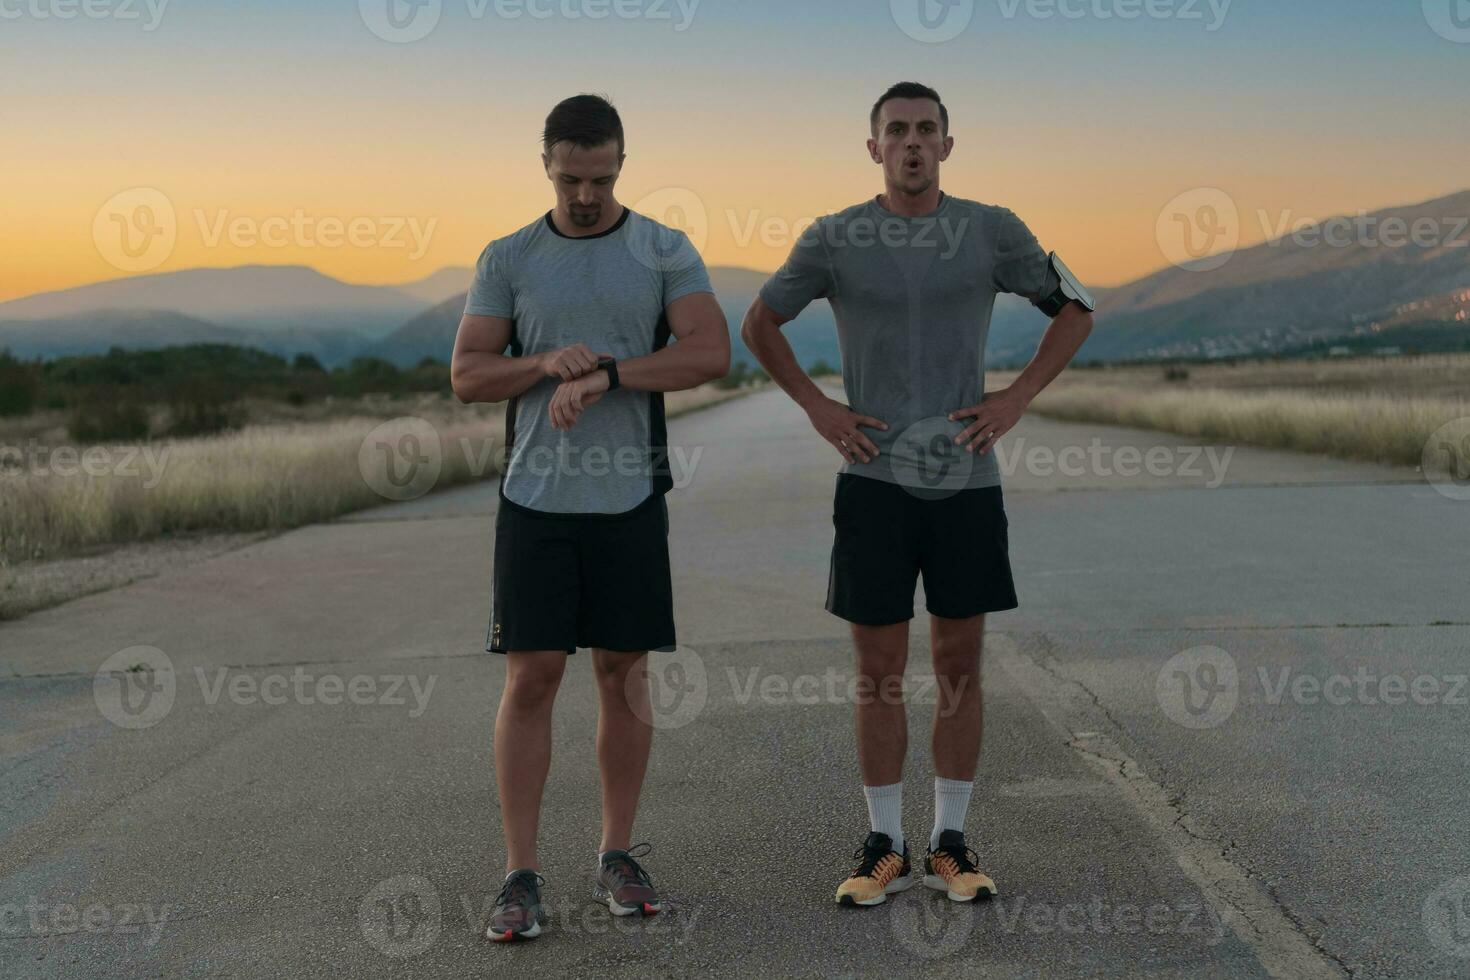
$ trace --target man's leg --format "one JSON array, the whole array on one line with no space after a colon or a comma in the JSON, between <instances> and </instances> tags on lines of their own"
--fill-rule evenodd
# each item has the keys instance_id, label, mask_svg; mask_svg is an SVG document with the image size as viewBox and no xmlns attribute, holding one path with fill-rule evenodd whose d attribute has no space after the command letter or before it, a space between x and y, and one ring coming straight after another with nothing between
<instances>
[{"instance_id":1,"label":"man's leg","mask_svg":"<svg viewBox=\"0 0 1470 980\"><path fill-rule=\"evenodd\" d=\"M856 714L857 743L860 768L865 787L882 787L900 783L907 746L906 710L902 698L902 680L907 661L909 625L907 621L885 626L852 625L851 630L855 647L860 688Z\"/></svg>"},{"instance_id":2,"label":"man's leg","mask_svg":"<svg viewBox=\"0 0 1470 980\"><path fill-rule=\"evenodd\" d=\"M938 696L934 718L931 750L936 776L943 780L973 782L981 745L983 712L980 668L984 615L961 619L948 619L931 615L931 646Z\"/></svg>"},{"instance_id":3,"label":"man's leg","mask_svg":"<svg viewBox=\"0 0 1470 980\"><path fill-rule=\"evenodd\" d=\"M523 869L539 870L536 846L542 795L550 764L552 707L569 656L564 650L507 653L507 676L495 726L495 751L498 786L506 844L507 872Z\"/></svg>"},{"instance_id":4,"label":"man's leg","mask_svg":"<svg viewBox=\"0 0 1470 980\"><path fill-rule=\"evenodd\" d=\"M859 685L855 713L859 761L871 830L863 845L860 864L838 888L835 899L841 904L870 906L883 903L889 894L904 890L913 883L902 828L902 770L908 745L903 690L903 675L907 660L908 620L889 625L871 626L852 624Z\"/></svg>"},{"instance_id":5,"label":"man's leg","mask_svg":"<svg viewBox=\"0 0 1470 980\"><path fill-rule=\"evenodd\" d=\"M599 693L599 718L597 734L597 750L602 790L602 837L599 852L628 849L652 743L651 711L646 653L621 653L594 648L592 655Z\"/></svg>"},{"instance_id":6,"label":"man's leg","mask_svg":"<svg viewBox=\"0 0 1470 980\"><path fill-rule=\"evenodd\" d=\"M983 714L980 666L984 614L955 620L931 614L931 645L938 692L931 747L935 770L935 818L925 860L925 886L946 892L951 901L967 901L996 893L994 882L975 866L976 857L965 842L964 831L981 744Z\"/></svg>"}]
</instances>

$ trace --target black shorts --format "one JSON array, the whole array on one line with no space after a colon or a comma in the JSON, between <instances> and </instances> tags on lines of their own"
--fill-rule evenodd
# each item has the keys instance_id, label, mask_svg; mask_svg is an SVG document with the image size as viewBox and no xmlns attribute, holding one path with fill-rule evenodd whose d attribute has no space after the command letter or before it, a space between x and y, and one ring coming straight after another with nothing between
<instances>
[{"instance_id":1,"label":"black shorts","mask_svg":"<svg viewBox=\"0 0 1470 980\"><path fill-rule=\"evenodd\" d=\"M999 486L962 490L941 499L922 499L903 486L853 474L838 475L833 520L836 531L831 560L826 609L841 618L858 625L888 625L913 619L916 579L922 573L928 613L945 618L961 619L1018 607L1008 555L1008 523Z\"/></svg>"},{"instance_id":2,"label":"black shorts","mask_svg":"<svg viewBox=\"0 0 1470 980\"><path fill-rule=\"evenodd\" d=\"M676 648L668 544L669 524L665 497L657 492L633 510L619 515L545 515L501 498L496 521L491 618L486 648L490 652L564 650L572 654L578 647L630 652Z\"/></svg>"}]
</instances>

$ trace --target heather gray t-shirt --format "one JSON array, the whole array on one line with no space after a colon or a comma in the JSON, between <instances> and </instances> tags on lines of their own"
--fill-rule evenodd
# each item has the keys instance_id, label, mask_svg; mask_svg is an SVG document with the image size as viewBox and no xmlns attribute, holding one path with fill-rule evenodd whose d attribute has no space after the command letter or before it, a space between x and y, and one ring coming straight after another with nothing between
<instances>
[{"instance_id":1,"label":"heather gray t-shirt","mask_svg":"<svg viewBox=\"0 0 1470 980\"><path fill-rule=\"evenodd\" d=\"M827 298L836 319L847 402L852 409L888 423L887 432L863 428L881 452L871 463L843 463L842 471L919 489L949 492L1001 483L995 452L970 454L952 441L972 420L948 422L950 412L977 404L984 393L985 346L997 293L1010 291L1036 302L1047 278L1049 254L1011 210L943 195L938 210L916 219L894 215L872 200L818 220L799 239L785 264L763 286L760 298L777 314L793 318L815 299Z\"/></svg>"},{"instance_id":2,"label":"heather gray t-shirt","mask_svg":"<svg viewBox=\"0 0 1470 980\"><path fill-rule=\"evenodd\" d=\"M622 360L650 354L666 345L671 335L665 311L670 303L689 294L713 291L703 262L685 234L626 209L616 225L600 235L575 238L562 235L553 227L550 214L506 237L492 242L479 258L465 313L514 320L510 352L517 357L579 344ZM671 488L662 394L618 388L585 410L571 431L553 428L548 410L560 379L542 378L507 407L507 462L501 493L514 504L536 511L558 514L619 514Z\"/></svg>"}]
</instances>

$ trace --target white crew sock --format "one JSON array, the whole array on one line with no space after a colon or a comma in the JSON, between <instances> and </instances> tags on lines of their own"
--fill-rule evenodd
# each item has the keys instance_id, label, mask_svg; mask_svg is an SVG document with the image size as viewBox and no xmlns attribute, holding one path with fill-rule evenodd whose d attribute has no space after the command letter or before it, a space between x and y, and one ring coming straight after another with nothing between
<instances>
[{"instance_id":1,"label":"white crew sock","mask_svg":"<svg viewBox=\"0 0 1470 980\"><path fill-rule=\"evenodd\" d=\"M870 826L873 831L885 834L891 838L893 849L901 855L903 853L904 841L902 826L902 782L878 787L863 786L863 790L870 818Z\"/></svg>"},{"instance_id":2,"label":"white crew sock","mask_svg":"<svg viewBox=\"0 0 1470 980\"><path fill-rule=\"evenodd\" d=\"M963 833L968 809L973 787L973 781L962 781L938 778L934 780L935 794L935 823L931 833L930 850L937 848L941 834L944 830L957 830Z\"/></svg>"}]
</instances>

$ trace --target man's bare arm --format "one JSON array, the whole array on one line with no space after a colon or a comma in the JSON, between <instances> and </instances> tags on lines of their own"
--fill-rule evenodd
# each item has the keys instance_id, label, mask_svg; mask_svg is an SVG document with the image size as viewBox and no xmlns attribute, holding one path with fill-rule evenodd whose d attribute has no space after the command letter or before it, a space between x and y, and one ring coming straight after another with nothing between
<instances>
[{"instance_id":1,"label":"man's bare arm","mask_svg":"<svg viewBox=\"0 0 1470 980\"><path fill-rule=\"evenodd\" d=\"M1093 314L1076 302L1071 302L1061 310L1048 327L1033 359L1009 387L983 395L981 404L960 409L950 415L950 420L975 419L955 440L956 444L964 445L968 451L984 454L1017 423L1034 398L1065 369L1090 334L1093 324Z\"/></svg>"},{"instance_id":2,"label":"man's bare arm","mask_svg":"<svg viewBox=\"0 0 1470 980\"><path fill-rule=\"evenodd\" d=\"M731 354L727 320L712 293L695 293L671 302L666 310L671 332L677 343L648 355L621 361L617 364L620 383L623 387L645 391L678 391L692 388L723 377L729 372Z\"/></svg>"},{"instance_id":3,"label":"man's bare arm","mask_svg":"<svg viewBox=\"0 0 1470 980\"><path fill-rule=\"evenodd\" d=\"M725 376L729 371L730 349L727 322L712 293L698 293L683 297L668 305L666 312L672 333L678 342L657 352L617 363L621 387L634 390L659 392L685 390ZM554 427L560 429L572 428L584 410L597 402L609 388L610 379L606 371L594 371L588 375L561 383L553 396L549 411Z\"/></svg>"},{"instance_id":4,"label":"man's bare arm","mask_svg":"<svg viewBox=\"0 0 1470 980\"><path fill-rule=\"evenodd\" d=\"M598 355L582 344L522 357L505 356L504 352L510 343L514 325L509 318L466 315L461 320L456 338L451 366L451 385L456 396L464 403L503 401L520 395L544 378L559 378L564 381L583 376L595 369Z\"/></svg>"},{"instance_id":5,"label":"man's bare arm","mask_svg":"<svg viewBox=\"0 0 1470 980\"><path fill-rule=\"evenodd\" d=\"M1053 320L1046 330L1036 354L1012 385L1025 394L1028 404L1068 366L1091 332L1093 325L1093 314L1074 301L1068 304Z\"/></svg>"},{"instance_id":6,"label":"man's bare arm","mask_svg":"<svg viewBox=\"0 0 1470 980\"><path fill-rule=\"evenodd\" d=\"M854 412L847 406L825 395L800 365L781 328L788 321L757 297L745 316L741 330L742 339L774 381L806 412L814 428L850 463L858 459L866 463L878 455L878 449L860 428L864 426L886 431L887 423Z\"/></svg>"}]
</instances>

